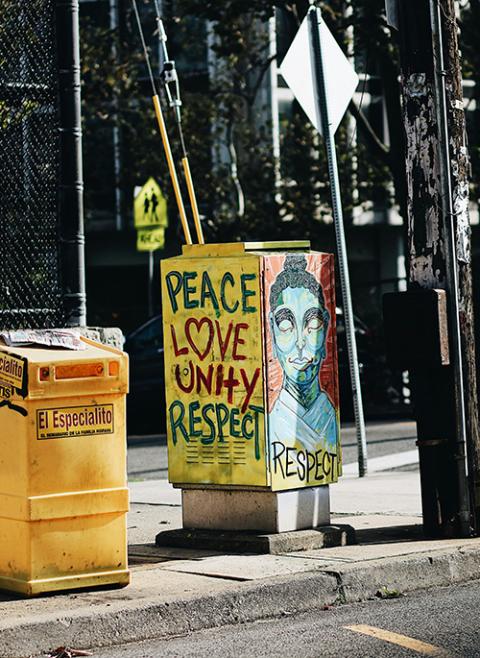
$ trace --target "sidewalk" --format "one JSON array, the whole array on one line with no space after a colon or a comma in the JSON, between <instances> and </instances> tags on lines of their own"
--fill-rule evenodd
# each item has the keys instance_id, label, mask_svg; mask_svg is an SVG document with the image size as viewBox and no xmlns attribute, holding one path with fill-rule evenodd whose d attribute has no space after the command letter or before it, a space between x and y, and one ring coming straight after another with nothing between
<instances>
[{"instance_id":1,"label":"sidewalk","mask_svg":"<svg viewBox=\"0 0 480 658\"><path fill-rule=\"evenodd\" d=\"M420 588L457 583L480 578L480 539L429 541L422 538L419 477L417 472L379 472L362 479L347 475L331 489L332 522L349 524L355 527L359 544L279 555L226 555L217 552L156 547L153 542L158 531L181 527L180 493L163 480L131 483L132 508L128 519L132 582L126 589L86 591L26 600L0 594L0 655L5 658L35 655L60 645L81 648L111 645L189 632L203 628L248 621L306 610L325 605L363 600L377 596L394 596Z\"/></svg>"}]
</instances>

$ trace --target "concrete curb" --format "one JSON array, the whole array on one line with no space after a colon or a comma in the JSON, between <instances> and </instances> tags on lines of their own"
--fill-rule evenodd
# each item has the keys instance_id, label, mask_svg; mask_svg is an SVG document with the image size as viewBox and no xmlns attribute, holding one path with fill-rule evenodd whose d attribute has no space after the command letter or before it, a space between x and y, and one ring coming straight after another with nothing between
<instances>
[{"instance_id":1,"label":"concrete curb","mask_svg":"<svg viewBox=\"0 0 480 658\"><path fill-rule=\"evenodd\" d=\"M334 568L314 571L239 584L232 589L165 602L156 598L116 602L66 614L58 613L33 617L31 621L0 622L0 655L4 658L25 658L61 645L85 648L114 645L186 633L198 630L291 614L329 605L367 600L376 596L393 596L423 588L461 583L480 578L480 548L462 547L454 550L441 550L347 565L341 569Z\"/></svg>"},{"instance_id":2,"label":"concrete curb","mask_svg":"<svg viewBox=\"0 0 480 658\"><path fill-rule=\"evenodd\" d=\"M287 579L282 577L261 581L241 583L233 589L181 600L165 602L152 599L107 606L96 606L91 612L85 611L66 615L56 614L8 625L0 622L0 655L4 658L25 658L57 646L72 646L76 648L107 646L186 633L202 629L256 620L323 605L333 604L338 596L336 577L318 572L307 572Z\"/></svg>"}]
</instances>

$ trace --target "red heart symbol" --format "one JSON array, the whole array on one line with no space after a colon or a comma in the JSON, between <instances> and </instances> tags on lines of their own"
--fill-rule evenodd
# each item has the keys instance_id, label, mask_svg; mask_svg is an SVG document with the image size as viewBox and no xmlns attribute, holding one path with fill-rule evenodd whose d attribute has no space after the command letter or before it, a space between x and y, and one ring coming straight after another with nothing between
<instances>
[{"instance_id":1,"label":"red heart symbol","mask_svg":"<svg viewBox=\"0 0 480 658\"><path fill-rule=\"evenodd\" d=\"M194 351L202 361L205 359L211 348L214 336L214 329L212 321L208 317L204 317L199 320L192 318L188 319L185 324L185 335L188 342ZM205 324L208 328L208 336L205 347L203 351L200 350L196 343L200 339L201 340L200 334L202 330L202 325ZM191 325L195 325L197 335L195 339L191 336Z\"/></svg>"}]
</instances>

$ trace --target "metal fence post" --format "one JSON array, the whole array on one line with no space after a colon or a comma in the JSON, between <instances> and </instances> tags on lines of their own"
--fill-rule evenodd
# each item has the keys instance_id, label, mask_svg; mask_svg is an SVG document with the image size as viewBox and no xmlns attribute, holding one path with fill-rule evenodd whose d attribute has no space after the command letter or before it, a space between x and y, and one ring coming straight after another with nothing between
<instances>
[{"instance_id":1,"label":"metal fence post","mask_svg":"<svg viewBox=\"0 0 480 658\"><path fill-rule=\"evenodd\" d=\"M86 298L85 275L83 197L83 176L81 142L80 52L79 43L79 0L56 0L56 24L59 91L60 150L59 201L61 259L63 294L67 326L86 326Z\"/></svg>"}]
</instances>

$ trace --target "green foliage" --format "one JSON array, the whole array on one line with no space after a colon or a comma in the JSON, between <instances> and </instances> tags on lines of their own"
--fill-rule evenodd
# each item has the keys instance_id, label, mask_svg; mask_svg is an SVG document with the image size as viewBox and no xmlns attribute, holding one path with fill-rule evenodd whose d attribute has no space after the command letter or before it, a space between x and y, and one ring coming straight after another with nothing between
<instances>
[{"instance_id":1,"label":"green foliage","mask_svg":"<svg viewBox=\"0 0 480 658\"><path fill-rule=\"evenodd\" d=\"M392 599L401 598L402 594L399 590L395 589L391 589L386 586L382 586L376 593L376 597L382 599Z\"/></svg>"},{"instance_id":2,"label":"green foliage","mask_svg":"<svg viewBox=\"0 0 480 658\"><path fill-rule=\"evenodd\" d=\"M275 160L261 93L271 60L265 24L275 12L284 32L282 57L308 7L308 1L230 0L180 0L164 2L166 28L180 74L183 102L183 123L201 212L206 216L209 240L314 237L318 223L331 220L327 168L321 140L295 102L289 115L282 118L280 163ZM133 187L153 174L160 181L167 196L172 196L163 151L154 117L136 25L128 8L120 30L114 33L88 20L82 20L83 103L86 151L87 209L96 203L92 196L104 188L106 175L112 180L111 155L104 147L115 118L121 128L123 160L122 186L127 216ZM354 206L362 208L385 207L400 201L403 166L396 151L392 154L381 144L380 123L373 103L362 125L358 124L354 133L348 112L337 134L337 148L346 220L351 220ZM353 48L356 69L378 77L373 95L379 100L385 90L393 90L388 110L399 110L397 50L395 36L386 25L383 0L333 0L321 3L324 16L341 46ZM463 14L469 17L463 25L465 75L478 81L480 68L475 29L480 19L480 0L472 1ZM206 45L205 21L209 21L211 50L215 58L213 76L206 69ZM479 139L475 138L471 151L478 178L480 160ZM154 39L154 16L144 22L147 37ZM389 125L389 134L400 134L401 125ZM369 121L379 140L375 141L368 130ZM169 120L174 148L178 141ZM351 27L354 35L353 45L348 42ZM478 110L474 135L479 134ZM243 214L238 191L244 199Z\"/></svg>"}]
</instances>

